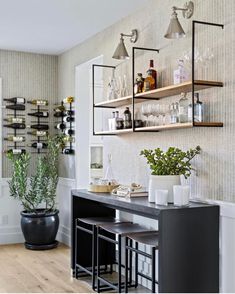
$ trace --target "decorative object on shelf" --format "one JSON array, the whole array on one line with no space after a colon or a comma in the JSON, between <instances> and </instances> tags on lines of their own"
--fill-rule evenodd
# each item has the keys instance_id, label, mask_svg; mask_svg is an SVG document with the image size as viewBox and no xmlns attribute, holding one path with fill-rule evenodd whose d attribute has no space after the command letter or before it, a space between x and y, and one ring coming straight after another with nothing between
<instances>
[{"instance_id":1,"label":"decorative object on shelf","mask_svg":"<svg viewBox=\"0 0 235 294\"><path fill-rule=\"evenodd\" d=\"M125 46L124 39L124 37L126 37L130 38L130 42L133 43L135 43L138 39L138 31L135 29L131 31L131 34L125 34L121 33L120 35L121 35L120 41L114 53L112 58L117 59L129 59L129 55Z\"/></svg>"},{"instance_id":2,"label":"decorative object on shelf","mask_svg":"<svg viewBox=\"0 0 235 294\"><path fill-rule=\"evenodd\" d=\"M31 176L29 187L27 184L28 174L28 170L31 158L29 153L15 155L9 152L7 156L11 160L13 168L12 176L9 182L10 192L10 196L20 201L24 209L21 213L21 226L25 240L25 246L27 249L40 250L51 249L57 247L58 243L55 239L58 230L59 222L58 211L56 208L56 191L58 180L58 159L62 141L63 139L63 135L48 138L48 151L44 157L39 156L36 169L34 176Z\"/></svg>"},{"instance_id":3,"label":"decorative object on shelf","mask_svg":"<svg viewBox=\"0 0 235 294\"><path fill-rule=\"evenodd\" d=\"M110 76L110 80L108 84L107 99L108 100L113 100L118 98L119 96L119 92L120 92L118 88L117 81L115 76L115 72L113 69L112 76L111 78Z\"/></svg>"},{"instance_id":4,"label":"decorative object on shelf","mask_svg":"<svg viewBox=\"0 0 235 294\"><path fill-rule=\"evenodd\" d=\"M142 93L144 88L144 79L142 73L138 73L137 76L136 81L134 87L134 92L135 94Z\"/></svg>"},{"instance_id":5,"label":"decorative object on shelf","mask_svg":"<svg viewBox=\"0 0 235 294\"><path fill-rule=\"evenodd\" d=\"M185 82L189 80L189 77L187 72L184 66L184 61L180 59L178 61L178 67L175 71L174 69L174 84L180 84Z\"/></svg>"},{"instance_id":6,"label":"decorative object on shelf","mask_svg":"<svg viewBox=\"0 0 235 294\"><path fill-rule=\"evenodd\" d=\"M151 174L149 184L149 202L155 202L155 190L160 189L167 189L169 192L168 202L173 204L173 185L180 185L180 176L182 175L186 178L190 177L192 169L191 161L196 155L200 154L201 149L199 145L195 149L191 149L185 152L175 147L171 147L165 152L159 148L152 150L147 150L145 149L141 151L140 155L146 158L151 170Z\"/></svg>"},{"instance_id":7,"label":"decorative object on shelf","mask_svg":"<svg viewBox=\"0 0 235 294\"><path fill-rule=\"evenodd\" d=\"M187 93L181 93L181 94L180 98L181 97L179 101L179 122L182 123L187 123L189 120L188 113L189 103L189 99L187 97Z\"/></svg>"},{"instance_id":8,"label":"decorative object on shelf","mask_svg":"<svg viewBox=\"0 0 235 294\"><path fill-rule=\"evenodd\" d=\"M185 37L185 33L178 19L178 16L176 12L178 10L182 11L183 15L183 17L188 19L192 17L194 12L194 4L192 1L188 1L190 2L185 3L184 8L180 8L175 6L172 7L172 13L169 26L166 33L164 37L170 39L178 39L184 37Z\"/></svg>"},{"instance_id":9,"label":"decorative object on shelf","mask_svg":"<svg viewBox=\"0 0 235 294\"><path fill-rule=\"evenodd\" d=\"M129 186L121 185L116 188L111 192L112 194L113 195L121 197L133 198L142 197L148 197L148 193L145 188L144 189L141 185L134 183L133 183Z\"/></svg>"}]
</instances>

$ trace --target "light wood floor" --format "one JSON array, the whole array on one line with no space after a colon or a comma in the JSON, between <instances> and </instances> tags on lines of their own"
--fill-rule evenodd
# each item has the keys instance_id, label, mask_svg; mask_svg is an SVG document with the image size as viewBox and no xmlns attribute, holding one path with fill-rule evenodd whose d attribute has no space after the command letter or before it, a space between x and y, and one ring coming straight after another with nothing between
<instances>
[{"instance_id":1,"label":"light wood floor","mask_svg":"<svg viewBox=\"0 0 235 294\"><path fill-rule=\"evenodd\" d=\"M84 281L72 279L70 275L70 251L68 247L61 245L56 249L45 251L36 251L26 250L22 244L18 244L16 245L8 245L0 246L0 293L40 293L44 292L51 293L89 293L93 292L90 286Z\"/></svg>"}]
</instances>

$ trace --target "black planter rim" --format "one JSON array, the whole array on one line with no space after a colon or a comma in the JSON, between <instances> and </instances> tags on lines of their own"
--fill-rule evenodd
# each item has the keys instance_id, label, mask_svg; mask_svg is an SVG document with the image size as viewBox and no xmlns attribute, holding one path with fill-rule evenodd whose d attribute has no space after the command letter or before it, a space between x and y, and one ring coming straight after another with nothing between
<instances>
[{"instance_id":1,"label":"black planter rim","mask_svg":"<svg viewBox=\"0 0 235 294\"><path fill-rule=\"evenodd\" d=\"M33 218L44 217L48 217L58 215L59 211L60 210L55 209L54 211L50 211L45 213L45 209L36 209L37 213L37 214L33 212L22 211L20 214L22 215L20 216Z\"/></svg>"}]
</instances>

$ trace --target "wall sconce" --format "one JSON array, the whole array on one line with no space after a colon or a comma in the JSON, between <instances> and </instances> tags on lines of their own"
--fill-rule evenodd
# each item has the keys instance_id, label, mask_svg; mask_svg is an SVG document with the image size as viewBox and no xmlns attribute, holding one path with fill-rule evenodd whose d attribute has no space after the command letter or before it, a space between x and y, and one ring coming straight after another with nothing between
<instances>
[{"instance_id":1,"label":"wall sconce","mask_svg":"<svg viewBox=\"0 0 235 294\"><path fill-rule=\"evenodd\" d=\"M127 50L125 46L124 39L124 37L126 37L130 38L130 42L133 43L135 43L137 41L138 37L138 31L136 30L132 30L131 34L125 34L121 33L120 35L121 35L120 41L114 53L112 58L121 60L120 59L124 60L125 59L129 59L129 56Z\"/></svg>"},{"instance_id":2,"label":"wall sconce","mask_svg":"<svg viewBox=\"0 0 235 294\"><path fill-rule=\"evenodd\" d=\"M185 3L184 8L172 7L173 12L171 16L170 23L167 31L164 37L170 39L178 39L184 37L185 37L185 33L178 19L178 16L176 12L177 10L181 10L183 15L183 17L188 19L191 18L194 12L194 4L192 1L188 1L190 2Z\"/></svg>"}]
</instances>

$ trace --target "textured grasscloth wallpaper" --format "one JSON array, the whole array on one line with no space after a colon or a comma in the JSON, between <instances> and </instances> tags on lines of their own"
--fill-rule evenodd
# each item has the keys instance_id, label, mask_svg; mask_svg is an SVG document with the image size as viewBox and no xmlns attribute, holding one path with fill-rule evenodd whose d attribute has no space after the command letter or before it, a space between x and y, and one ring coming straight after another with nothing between
<instances>
[{"instance_id":1,"label":"textured grasscloth wallpaper","mask_svg":"<svg viewBox=\"0 0 235 294\"><path fill-rule=\"evenodd\" d=\"M209 47L215 56L206 77L210 79L217 79L225 82L225 87L221 89L212 89L201 92L201 99L207 104L210 111L210 120L224 121L224 128L199 128L158 133L134 134L118 137L104 138L105 157L110 152L113 156L113 165L116 178L122 183L127 183L131 181L137 181L146 185L149 173L144 160L138 156L141 148L148 148L176 146L185 149L199 145L203 148L203 154L194 162L197 169L197 176L193 175L190 180L193 196L231 201L235 201L235 185L234 181L235 171L234 107L235 102L234 98L235 86L234 82L235 40L235 0L195 0L195 10L194 19L206 21L224 23L225 27L223 31L219 29L201 27L197 28L197 49L203 51ZM120 32L128 33L132 28L138 28L140 36L137 46L161 48L160 54L154 57L157 69L160 73L160 83L164 85L171 84L173 79L172 73L176 65L176 59L180 57L185 50L190 50L191 44L191 20L184 20L179 11L179 18L188 36L182 40L165 40L163 36L168 26L172 5L183 6L185 1L166 0L164 1L152 0L148 6L123 20L76 47L63 54L59 58L59 96L75 94L75 66L102 54L104 55L105 63L117 64L111 57L118 41ZM137 61L137 71L144 72L148 65L149 56L140 54ZM118 66L120 73L128 72L130 77L130 61ZM205 73L201 66L197 72L197 78L205 78ZM66 171L66 160L62 165L61 170ZM130 42L126 41L127 46L130 51ZM67 177L68 173L62 172L62 176ZM74 174L71 170L69 177ZM172 97L173 101L179 97Z\"/></svg>"},{"instance_id":2,"label":"textured grasscloth wallpaper","mask_svg":"<svg viewBox=\"0 0 235 294\"><path fill-rule=\"evenodd\" d=\"M57 83L58 79L58 57L56 56L45 55L26 53L10 51L0 50L0 77L2 78L3 88L3 98L7 98L19 96L20 97L24 97L29 100L37 98L40 99L49 99L49 108L51 115L49 119L51 132L54 132L54 128L52 110L54 105L58 99L57 91L58 87ZM3 177L9 177L11 169L10 161L6 158L4 154L3 157ZM31 169L34 170L35 162L38 155L32 155L32 162ZM3 128L3 137L8 133L12 133L10 129ZM3 149L7 149L7 146L11 146L13 145L9 142L3 144ZM12 111L7 110L3 110L3 117L6 117L6 113L12 113ZM27 124L29 124L32 119L26 116L27 118ZM32 108L29 104L27 106L28 111ZM26 142L28 144L33 142L29 141L32 137Z\"/></svg>"}]
</instances>

